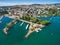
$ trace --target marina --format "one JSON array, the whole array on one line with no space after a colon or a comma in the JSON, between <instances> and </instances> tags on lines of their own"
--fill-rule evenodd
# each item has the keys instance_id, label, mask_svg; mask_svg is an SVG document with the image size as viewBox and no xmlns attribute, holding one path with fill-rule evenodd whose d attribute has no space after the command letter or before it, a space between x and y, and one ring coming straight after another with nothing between
<instances>
[{"instance_id":1,"label":"marina","mask_svg":"<svg viewBox=\"0 0 60 45\"><path fill-rule=\"evenodd\" d=\"M38 32L38 33L35 33L36 32L32 33L29 31L30 33L27 33L26 28L25 28L28 25L24 23L24 25L20 27L19 23L21 24L20 21L15 24L14 24L14 26L11 27L12 29L9 29L9 32L8 32L9 33L7 37L4 33L2 32L4 27L6 26L6 23L8 23L12 21L10 18L6 17L5 16L2 18L2 24L0 24L0 34L1 36L0 36L0 39L1 39L0 42L1 45L8 45L9 44L9 45L16 44L17 45L18 44L18 45L24 45L25 43L27 45L29 44L30 45L34 44L34 45L37 45L38 44L38 45L45 45L45 44L48 45L48 44L50 45L53 45L51 44L53 42L54 45L56 45L57 44L57 42L60 42L58 41L56 42L56 40L59 40L60 39L59 33L60 33L60 28L59 28L60 27L60 21L59 20L60 20L60 17L59 16L56 16L55 18L53 17L53 19L51 20L52 23L46 27L43 28L41 31ZM27 37L29 34L31 34L28 40L24 39L24 37ZM19 42L19 44L16 41L18 41ZM56 22L52 21L55 20ZM26 33L28 34L26 35ZM20 42L22 42L21 44ZM31 43L29 43L30 41ZM8 19L6 20L6 19ZM17 28L17 27L19 27ZM14 37L12 38L12 37ZM47 38L47 37L49 37ZM16 40L16 39L18 39ZM52 39L54 39L52 40ZM8 40L6 41L6 40ZM43 41L45 41L43 42ZM49 43L50 42L50 44ZM10 21L9 20L10 20ZM4 22L4 23L3 22ZM24 28L24 29L23 28ZM53 30L52 30L53 29ZM59 38L58 37L59 37ZM4 43L3 43L4 42ZM15 43L14 42L15 42ZM27 43L28 42L28 43Z\"/></svg>"},{"instance_id":2,"label":"marina","mask_svg":"<svg viewBox=\"0 0 60 45\"><path fill-rule=\"evenodd\" d=\"M60 0L0 0L0 45L60 45Z\"/></svg>"}]
</instances>

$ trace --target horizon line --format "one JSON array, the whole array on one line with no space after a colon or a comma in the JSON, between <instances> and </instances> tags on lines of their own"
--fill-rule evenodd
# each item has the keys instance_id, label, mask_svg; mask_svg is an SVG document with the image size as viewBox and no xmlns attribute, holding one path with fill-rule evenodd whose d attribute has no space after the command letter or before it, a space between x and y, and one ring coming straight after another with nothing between
<instances>
[{"instance_id":1,"label":"horizon line","mask_svg":"<svg viewBox=\"0 0 60 45\"><path fill-rule=\"evenodd\" d=\"M10 2L12 3L6 2L8 3L4 2L0 2L0 6L9 6L20 5L27 5L38 4L60 4L60 3L16 3Z\"/></svg>"}]
</instances>

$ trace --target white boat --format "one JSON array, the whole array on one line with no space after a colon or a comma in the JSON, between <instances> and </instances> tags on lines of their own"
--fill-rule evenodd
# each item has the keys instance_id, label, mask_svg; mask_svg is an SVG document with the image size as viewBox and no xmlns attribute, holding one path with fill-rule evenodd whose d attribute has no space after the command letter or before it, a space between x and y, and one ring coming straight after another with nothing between
<instances>
[{"instance_id":1,"label":"white boat","mask_svg":"<svg viewBox=\"0 0 60 45\"><path fill-rule=\"evenodd\" d=\"M29 23L26 27L27 30L29 25Z\"/></svg>"},{"instance_id":2,"label":"white boat","mask_svg":"<svg viewBox=\"0 0 60 45\"><path fill-rule=\"evenodd\" d=\"M23 22L19 25L22 26L24 22Z\"/></svg>"}]
</instances>

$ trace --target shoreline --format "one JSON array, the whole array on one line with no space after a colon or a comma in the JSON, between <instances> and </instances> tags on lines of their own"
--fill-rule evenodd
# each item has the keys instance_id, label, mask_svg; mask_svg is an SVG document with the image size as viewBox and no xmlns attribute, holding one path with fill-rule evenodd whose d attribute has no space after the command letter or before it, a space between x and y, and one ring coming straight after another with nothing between
<instances>
[{"instance_id":1,"label":"shoreline","mask_svg":"<svg viewBox=\"0 0 60 45\"><path fill-rule=\"evenodd\" d=\"M31 36L31 33L36 32L38 32L42 30L41 28L45 26L41 24L34 23L27 21L20 19L19 16L13 16L15 15L12 16L4 15L10 18L15 19L17 17L19 21L22 21L22 23L25 22L30 24L29 29L28 27L29 30L25 36L25 38L28 38L30 34ZM6 35L8 33L7 30L9 30L5 27L3 31Z\"/></svg>"}]
</instances>

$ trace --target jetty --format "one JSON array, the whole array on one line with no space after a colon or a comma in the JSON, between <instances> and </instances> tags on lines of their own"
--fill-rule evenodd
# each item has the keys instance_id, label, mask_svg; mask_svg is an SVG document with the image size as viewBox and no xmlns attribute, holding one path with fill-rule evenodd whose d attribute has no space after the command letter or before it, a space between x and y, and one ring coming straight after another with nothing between
<instances>
[{"instance_id":1,"label":"jetty","mask_svg":"<svg viewBox=\"0 0 60 45\"><path fill-rule=\"evenodd\" d=\"M27 34L26 33L25 38L28 38L30 34L34 32L34 31L29 30Z\"/></svg>"},{"instance_id":2,"label":"jetty","mask_svg":"<svg viewBox=\"0 0 60 45\"><path fill-rule=\"evenodd\" d=\"M41 32L41 29L39 28L34 29L36 30L29 30L27 34L26 33L25 38L27 38L34 32L39 32L39 29Z\"/></svg>"},{"instance_id":3,"label":"jetty","mask_svg":"<svg viewBox=\"0 0 60 45\"><path fill-rule=\"evenodd\" d=\"M29 30L27 34L26 33L25 38L28 38L29 36L30 35L34 32L39 32L39 29L41 32L42 29L41 28L45 26L43 25L39 24L41 25L37 24L31 24L29 28Z\"/></svg>"},{"instance_id":4,"label":"jetty","mask_svg":"<svg viewBox=\"0 0 60 45\"><path fill-rule=\"evenodd\" d=\"M16 17L12 22L8 23L4 29L3 30L4 33L7 34L9 33L7 31L15 24L16 24L18 19Z\"/></svg>"}]
</instances>

